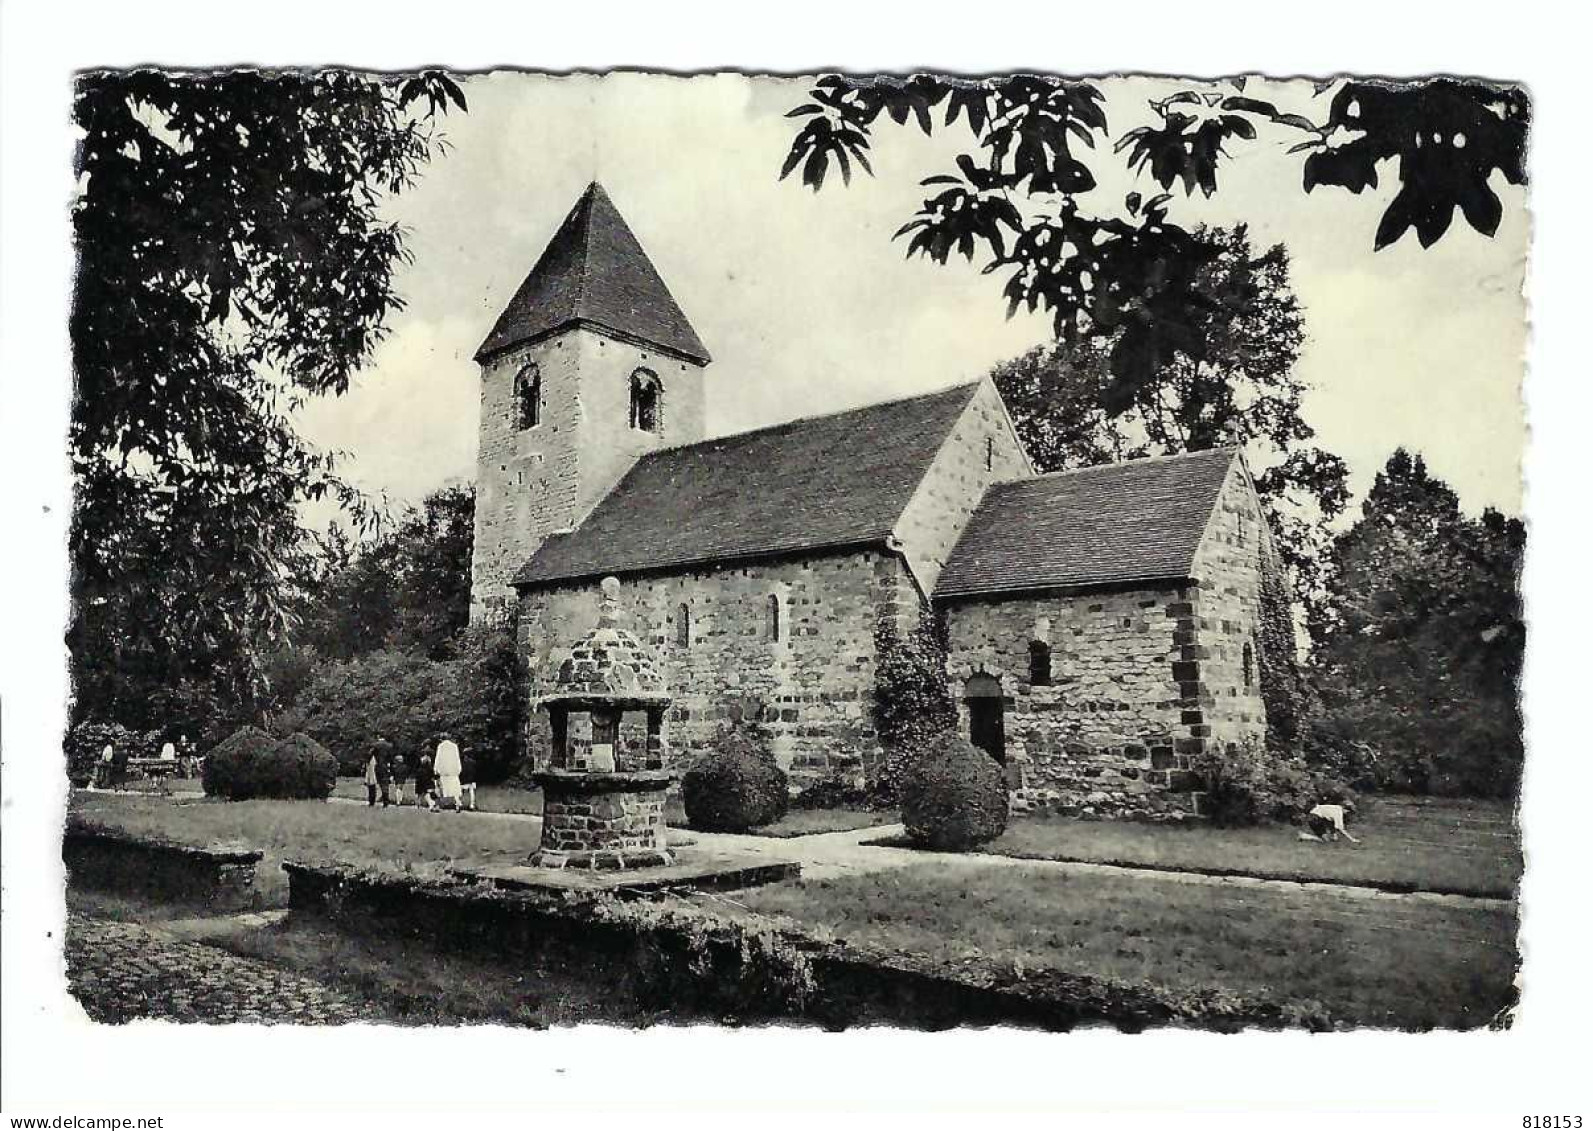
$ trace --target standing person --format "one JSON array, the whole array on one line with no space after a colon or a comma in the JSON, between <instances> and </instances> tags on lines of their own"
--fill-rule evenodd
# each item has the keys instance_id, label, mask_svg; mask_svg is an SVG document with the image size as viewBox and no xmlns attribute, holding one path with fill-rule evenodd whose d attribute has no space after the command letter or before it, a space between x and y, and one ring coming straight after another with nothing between
<instances>
[{"instance_id":1,"label":"standing person","mask_svg":"<svg viewBox=\"0 0 1593 1131\"><path fill-rule=\"evenodd\" d=\"M435 772L429 755L422 755L417 766L415 774L416 804L418 808L423 802L428 811L435 812L437 808L435 789Z\"/></svg>"},{"instance_id":2,"label":"standing person","mask_svg":"<svg viewBox=\"0 0 1593 1131\"><path fill-rule=\"evenodd\" d=\"M462 767L460 750L457 744L445 733L437 745L434 765L437 778L438 789L442 802L455 811L462 809L461 775Z\"/></svg>"},{"instance_id":3,"label":"standing person","mask_svg":"<svg viewBox=\"0 0 1593 1131\"><path fill-rule=\"evenodd\" d=\"M95 782L102 789L110 789L112 778L112 770L114 759L114 744L107 743L103 749L98 763L95 768L94 778L91 782L91 789L95 788Z\"/></svg>"},{"instance_id":4,"label":"standing person","mask_svg":"<svg viewBox=\"0 0 1593 1131\"><path fill-rule=\"evenodd\" d=\"M375 807L377 800L379 779L378 770L381 754L373 747L368 757L365 765L363 778L367 793L367 807Z\"/></svg>"},{"instance_id":5,"label":"standing person","mask_svg":"<svg viewBox=\"0 0 1593 1131\"><path fill-rule=\"evenodd\" d=\"M392 762L392 778L394 790L394 804L402 806L404 799L404 788L409 775L409 771L406 759L400 754L395 753Z\"/></svg>"},{"instance_id":6,"label":"standing person","mask_svg":"<svg viewBox=\"0 0 1593 1131\"><path fill-rule=\"evenodd\" d=\"M107 785L114 788L123 785L127 779L129 754L127 748L114 749L108 745L107 749L112 751L111 759L107 769Z\"/></svg>"},{"instance_id":7,"label":"standing person","mask_svg":"<svg viewBox=\"0 0 1593 1131\"><path fill-rule=\"evenodd\" d=\"M462 755L460 778L461 793L465 808L472 812L476 810L476 766L473 757L466 753Z\"/></svg>"},{"instance_id":8,"label":"standing person","mask_svg":"<svg viewBox=\"0 0 1593 1131\"><path fill-rule=\"evenodd\" d=\"M390 744L383 738L378 737L374 745L375 772L383 808L391 806L391 790L393 779L393 757Z\"/></svg>"}]
</instances>

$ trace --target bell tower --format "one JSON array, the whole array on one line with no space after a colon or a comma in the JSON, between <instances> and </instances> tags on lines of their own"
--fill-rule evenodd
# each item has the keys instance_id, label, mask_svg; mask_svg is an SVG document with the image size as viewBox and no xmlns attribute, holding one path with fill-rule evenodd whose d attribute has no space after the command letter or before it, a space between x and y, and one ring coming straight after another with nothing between
<instances>
[{"instance_id":1,"label":"bell tower","mask_svg":"<svg viewBox=\"0 0 1593 1131\"><path fill-rule=\"evenodd\" d=\"M512 576L549 535L575 528L645 452L704 439L704 369L712 359L606 191L594 180L578 200L477 351L481 388L471 607L472 622L502 618L513 606Z\"/></svg>"}]
</instances>

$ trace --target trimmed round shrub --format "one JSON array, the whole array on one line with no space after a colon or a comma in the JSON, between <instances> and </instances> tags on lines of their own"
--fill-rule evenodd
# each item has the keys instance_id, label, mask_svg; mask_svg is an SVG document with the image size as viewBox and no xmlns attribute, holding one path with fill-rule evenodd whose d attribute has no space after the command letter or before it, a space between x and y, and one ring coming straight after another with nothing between
<instances>
[{"instance_id":1,"label":"trimmed round shrub","mask_svg":"<svg viewBox=\"0 0 1593 1131\"><path fill-rule=\"evenodd\" d=\"M904 767L900 785L902 816L907 836L918 845L938 850L963 851L997 838L1005 829L1008 817L1008 794L1003 769L992 757L958 734L947 734L927 746Z\"/></svg>"},{"instance_id":2,"label":"trimmed round shrub","mask_svg":"<svg viewBox=\"0 0 1593 1131\"><path fill-rule=\"evenodd\" d=\"M325 799L332 793L338 774L338 761L329 751L306 734L296 733L279 742L264 763L261 785L261 796L295 799Z\"/></svg>"},{"instance_id":3,"label":"trimmed round shrub","mask_svg":"<svg viewBox=\"0 0 1593 1131\"><path fill-rule=\"evenodd\" d=\"M281 741L254 727L243 727L211 751L204 764L202 783L206 795L232 800L259 798L297 799L323 799L330 795L337 775L337 761L328 751L306 735L295 734Z\"/></svg>"},{"instance_id":4,"label":"trimmed round shrub","mask_svg":"<svg viewBox=\"0 0 1593 1131\"><path fill-rule=\"evenodd\" d=\"M789 804L788 777L776 762L766 735L753 724L742 723L725 728L716 738L714 749L698 758L682 779L682 800L690 828L711 832L739 832L775 821L785 814Z\"/></svg>"},{"instance_id":5,"label":"trimmed round shrub","mask_svg":"<svg viewBox=\"0 0 1593 1131\"><path fill-rule=\"evenodd\" d=\"M257 795L258 766L275 746L276 740L263 730L245 725L213 748L205 758L201 779L203 791L208 796L230 799L245 799Z\"/></svg>"}]
</instances>

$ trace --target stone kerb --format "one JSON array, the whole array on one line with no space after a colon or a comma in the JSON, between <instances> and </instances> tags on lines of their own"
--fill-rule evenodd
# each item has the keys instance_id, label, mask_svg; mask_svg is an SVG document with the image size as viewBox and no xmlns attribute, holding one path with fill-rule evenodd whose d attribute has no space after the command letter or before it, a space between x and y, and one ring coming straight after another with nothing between
<instances>
[{"instance_id":1,"label":"stone kerb","mask_svg":"<svg viewBox=\"0 0 1593 1131\"><path fill-rule=\"evenodd\" d=\"M97 890L138 894L161 900L198 903L220 910L237 910L253 906L257 866L263 854L258 850L199 847L132 835L114 830L75 824L68 827L63 835L62 856L73 884Z\"/></svg>"}]
</instances>

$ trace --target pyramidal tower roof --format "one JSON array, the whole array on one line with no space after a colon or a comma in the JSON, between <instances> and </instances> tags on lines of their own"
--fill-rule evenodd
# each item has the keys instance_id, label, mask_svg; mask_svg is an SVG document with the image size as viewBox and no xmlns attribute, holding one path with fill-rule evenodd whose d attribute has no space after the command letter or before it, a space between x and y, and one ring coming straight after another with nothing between
<instances>
[{"instance_id":1,"label":"pyramidal tower roof","mask_svg":"<svg viewBox=\"0 0 1593 1131\"><path fill-rule=\"evenodd\" d=\"M593 180L567 216L475 354L478 361L512 346L532 342L573 326L586 325L702 364L711 357L631 230L601 185Z\"/></svg>"}]
</instances>

